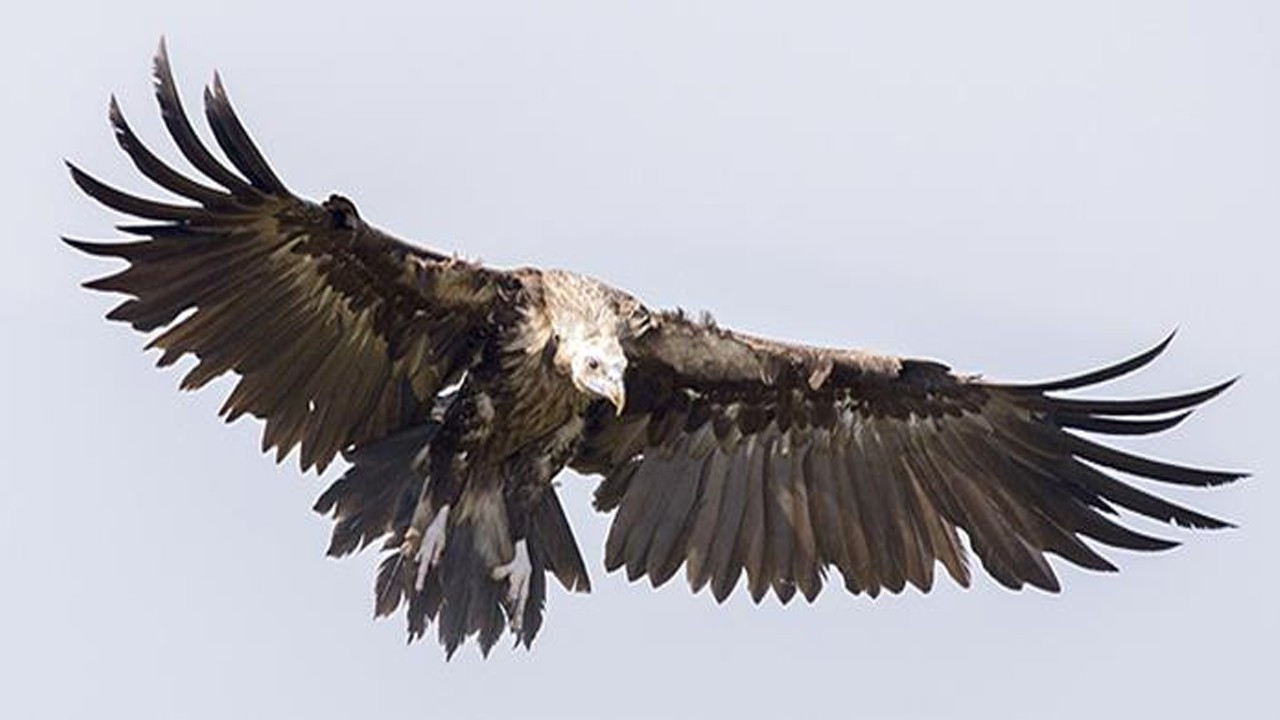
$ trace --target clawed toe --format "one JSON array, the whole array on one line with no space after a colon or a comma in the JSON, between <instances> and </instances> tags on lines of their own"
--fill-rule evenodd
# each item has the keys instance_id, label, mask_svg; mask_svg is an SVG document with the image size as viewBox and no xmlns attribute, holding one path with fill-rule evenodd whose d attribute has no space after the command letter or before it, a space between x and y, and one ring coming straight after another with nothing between
<instances>
[{"instance_id":1,"label":"clawed toe","mask_svg":"<svg viewBox=\"0 0 1280 720\"><path fill-rule=\"evenodd\" d=\"M424 532L415 560L418 564L415 588L418 592L423 589L429 570L433 567L438 565L443 555L447 533L447 524L450 506L446 504L441 507Z\"/></svg>"},{"instance_id":2,"label":"clawed toe","mask_svg":"<svg viewBox=\"0 0 1280 720\"><path fill-rule=\"evenodd\" d=\"M492 577L496 580L506 579L508 583L507 599L512 608L510 621L512 630L517 632L520 630L529 593L530 581L532 574L532 565L529 558L526 542L522 539L515 543L513 560L509 563L495 567L492 571Z\"/></svg>"}]
</instances>

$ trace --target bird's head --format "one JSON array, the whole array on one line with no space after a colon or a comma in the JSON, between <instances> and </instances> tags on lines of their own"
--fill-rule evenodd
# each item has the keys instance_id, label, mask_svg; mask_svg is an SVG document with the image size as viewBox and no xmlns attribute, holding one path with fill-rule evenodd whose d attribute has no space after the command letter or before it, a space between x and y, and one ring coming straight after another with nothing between
<instances>
[{"instance_id":1,"label":"bird's head","mask_svg":"<svg viewBox=\"0 0 1280 720\"><path fill-rule=\"evenodd\" d=\"M564 349L568 355L570 376L574 385L582 392L607 399L614 407L617 413L621 414L625 401L624 376L627 364L627 360L617 336L596 335L579 341L566 343Z\"/></svg>"}]
</instances>

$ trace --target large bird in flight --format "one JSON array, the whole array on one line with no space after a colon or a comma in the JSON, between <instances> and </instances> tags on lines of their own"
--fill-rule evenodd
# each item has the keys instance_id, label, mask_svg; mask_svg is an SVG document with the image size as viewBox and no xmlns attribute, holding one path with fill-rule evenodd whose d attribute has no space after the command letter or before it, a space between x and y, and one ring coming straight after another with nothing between
<instances>
[{"instance_id":1,"label":"large bird in flight","mask_svg":"<svg viewBox=\"0 0 1280 720\"><path fill-rule=\"evenodd\" d=\"M296 447L303 469L323 470L340 454L350 465L315 504L335 521L329 553L339 557L379 541L385 554L374 583L379 617L405 607L410 638L421 637L432 622L448 654L473 635L486 654L507 627L527 647L541 626L548 573L569 590L588 591L589 576L552 482L564 468L602 477L594 505L615 513L605 548L605 567L661 586L683 566L690 585L723 601L746 573L746 589L757 602L771 590L785 604L797 591L811 601L834 575L851 593L931 589L936 564L966 587L971 577L961 530L989 575L1008 588L1060 589L1047 554L1096 571L1116 570L1088 541L1131 550L1161 550L1177 544L1117 524L1116 508L1190 528L1221 528L1227 524L1138 488L1115 473L1184 486L1214 486L1244 476L1171 464L1108 447L1080 434L1141 435L1169 429L1231 383L1185 394L1129 400L1064 398L1058 394L1129 374L1153 360L1169 341L1124 362L1069 378L1036 384L997 383L955 374L939 362L770 341L671 312L654 310L622 291L570 271L491 268L403 242L365 222L349 199L336 195L319 204L292 195L251 142L216 75L204 97L207 122L229 166L202 144L181 106L163 43L153 65L158 100L167 131L201 180L179 173L141 144L112 99L110 117L119 144L144 176L184 200L175 204L135 197L71 168L73 180L91 197L142 222L120 226L133 242L66 241L85 253L126 260L129 267L85 285L130 296L107 315L153 337L163 367L189 354L198 360L180 384L195 389L230 371L240 378L221 410L229 422L247 413L264 420L263 447L282 459Z\"/></svg>"}]
</instances>

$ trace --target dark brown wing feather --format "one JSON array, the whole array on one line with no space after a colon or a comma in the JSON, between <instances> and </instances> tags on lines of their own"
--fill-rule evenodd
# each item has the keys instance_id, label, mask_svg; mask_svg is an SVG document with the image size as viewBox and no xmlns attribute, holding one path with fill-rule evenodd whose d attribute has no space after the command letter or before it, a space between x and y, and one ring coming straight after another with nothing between
<instances>
[{"instance_id":1,"label":"dark brown wing feather","mask_svg":"<svg viewBox=\"0 0 1280 720\"><path fill-rule=\"evenodd\" d=\"M1235 481L1242 473L1201 470L1139 457L1085 439L1070 430L1122 435L1148 434L1170 428L1231 383L1184 395L1138 400L1059 399L1051 393L1093 385L1139 369L1165 350L1169 340L1129 360L1084 375L1036 385L995 384L956 376L940 363L777 343L690 321L678 314L658 314L628 343L627 411L619 418L601 406L590 418L575 469L605 475L595 501L602 511L618 509L606 545L606 567L626 566L631 579L647 574L656 586L669 579L683 561L695 591L709 583L718 601L728 596L745 568L749 593L758 602L771 587L784 603L798 590L812 601L830 566L837 568L851 593L900 592L908 583L927 592L937 562L962 586L971 581L960 529L991 576L1012 589L1028 584L1052 591L1060 587L1045 554L1055 554L1085 568L1108 571L1116 569L1081 539L1134 550L1159 550L1177 544L1128 530L1111 519L1115 505L1148 517L1193 528L1221 528L1227 523L1162 499L1112 476L1112 471L1181 485L1206 486Z\"/></svg>"},{"instance_id":2,"label":"dark brown wing feather","mask_svg":"<svg viewBox=\"0 0 1280 720\"><path fill-rule=\"evenodd\" d=\"M198 138L181 107L163 44L155 62L156 91L164 122L183 156L213 184L197 181L174 170L145 147L129 127L113 98L109 114L120 145L145 177L191 203L173 204L139 198L107 186L72 166L72 178L87 193L111 208L152 222L120 228L145 240L107 243L66 241L89 254L125 259L131 265L119 273L86 283L87 287L132 296L107 315L144 332L165 328L148 346L162 349L161 366L192 353L199 361L181 382L184 388L196 388L231 370L241 377L222 410L229 421L245 413L266 419L262 448L276 448L279 459L299 445L301 466L324 468L338 452L425 421L433 396L474 361L494 304L514 291L515 277L405 244L362 222L351 202L335 195L321 205L293 196L269 167L235 115L218 78L205 94L206 115L215 138L235 170L221 163Z\"/></svg>"}]
</instances>

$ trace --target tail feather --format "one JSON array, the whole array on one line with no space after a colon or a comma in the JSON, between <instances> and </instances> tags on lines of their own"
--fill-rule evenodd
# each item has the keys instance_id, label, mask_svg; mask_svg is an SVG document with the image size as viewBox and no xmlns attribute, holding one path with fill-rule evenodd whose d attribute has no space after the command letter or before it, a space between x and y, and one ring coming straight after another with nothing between
<instances>
[{"instance_id":1,"label":"tail feather","mask_svg":"<svg viewBox=\"0 0 1280 720\"><path fill-rule=\"evenodd\" d=\"M395 612L405 599L411 596L415 580L415 572L414 563L400 551L386 556L380 564L375 581L375 617L385 617Z\"/></svg>"},{"instance_id":2,"label":"tail feather","mask_svg":"<svg viewBox=\"0 0 1280 720\"><path fill-rule=\"evenodd\" d=\"M412 459L429 443L440 427L438 423L430 423L408 429L382 440L357 449L346 455L352 466L319 497L313 509L322 514L332 514L335 522L327 555L339 557L362 549L388 533L403 535L418 499L423 478L420 472L413 467Z\"/></svg>"},{"instance_id":3,"label":"tail feather","mask_svg":"<svg viewBox=\"0 0 1280 720\"><path fill-rule=\"evenodd\" d=\"M549 488L543 495L531 518L529 533L530 551L537 547L544 557L544 567L553 573L566 590L580 592L590 592L590 580L580 551L554 488Z\"/></svg>"},{"instance_id":4,"label":"tail feather","mask_svg":"<svg viewBox=\"0 0 1280 720\"><path fill-rule=\"evenodd\" d=\"M532 530L527 540L532 570L529 587L529 595L524 609L516 639L517 645L523 644L528 650L542 626L545 607L547 582L547 573L549 569L548 557L542 541Z\"/></svg>"},{"instance_id":5,"label":"tail feather","mask_svg":"<svg viewBox=\"0 0 1280 720\"><path fill-rule=\"evenodd\" d=\"M438 631L439 639L449 658L469 635L477 635L481 651L486 656L501 635L506 624L503 609L505 585L491 578L491 568L498 564L487 559L489 546L506 538L495 534L505 531L505 519L501 530L493 524L466 517L450 528L444 556L440 568L443 602L439 608Z\"/></svg>"},{"instance_id":6,"label":"tail feather","mask_svg":"<svg viewBox=\"0 0 1280 720\"><path fill-rule=\"evenodd\" d=\"M410 589L410 635L420 637L429 621L436 621L439 640L450 658L469 636L475 636L483 654L487 655L517 610L507 597L507 581L493 579L491 570L510 561L514 552L506 514L507 510L500 491L478 491L469 487L456 515L451 515L445 552L439 567L429 570L424 588L419 594ZM544 622L548 573L554 574L567 589L586 592L591 587L585 566L554 491L547 493L530 521L527 542L532 569L527 600L515 634L516 643L530 648Z\"/></svg>"},{"instance_id":7,"label":"tail feather","mask_svg":"<svg viewBox=\"0 0 1280 720\"><path fill-rule=\"evenodd\" d=\"M407 619L408 641L412 642L421 638L425 635L427 628L439 615L443 600L443 588L438 571L434 569L427 575L422 589L418 591L414 589L412 583L409 586L409 602L406 614Z\"/></svg>"},{"instance_id":8,"label":"tail feather","mask_svg":"<svg viewBox=\"0 0 1280 720\"><path fill-rule=\"evenodd\" d=\"M439 564L428 569L419 585L418 535L435 516L435 503L424 491L422 453L436 437L441 425L434 421L353 450L345 458L353 465L316 500L315 511L333 516L335 523L328 552L332 556L347 555L385 537L382 547L387 552L377 568L374 586L374 616L387 617L405 607L408 635L411 642L424 636L432 624L449 658L473 636L486 656L502 635L516 609L507 596L507 581L492 579L493 568L510 562L513 556L512 519L501 488L472 477L462 485L462 492L448 518L444 551ZM583 558L554 489L548 488L518 526L524 528L532 569L527 600L515 634L516 643L529 648L544 623L548 573L569 591L590 592L590 582Z\"/></svg>"}]
</instances>

